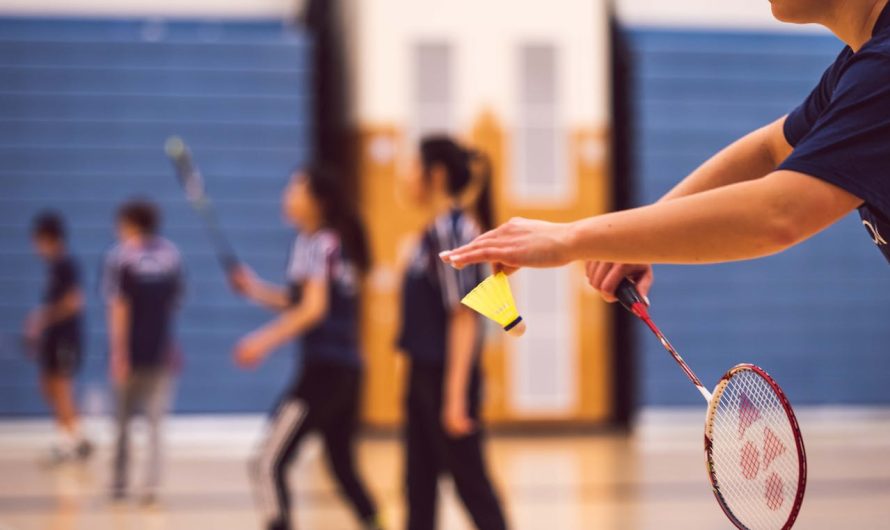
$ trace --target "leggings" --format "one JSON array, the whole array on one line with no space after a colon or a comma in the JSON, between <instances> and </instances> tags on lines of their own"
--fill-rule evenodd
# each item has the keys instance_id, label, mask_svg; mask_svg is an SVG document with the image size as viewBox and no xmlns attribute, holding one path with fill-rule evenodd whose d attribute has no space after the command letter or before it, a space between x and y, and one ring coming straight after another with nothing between
<instances>
[{"instance_id":1,"label":"leggings","mask_svg":"<svg viewBox=\"0 0 890 530\"><path fill-rule=\"evenodd\" d=\"M278 530L294 528L290 517L291 498L286 479L286 470L296 454L300 444L310 432L316 431L323 437L328 466L336 479L342 496L348 501L357 517L365 523L376 518L377 509L364 484L357 474L354 450L354 441L358 417L361 381L361 369L319 363L305 365L299 383L283 397L271 419L267 433L251 463L251 474L258 503L262 511L265 528Z\"/></svg>"}]
</instances>

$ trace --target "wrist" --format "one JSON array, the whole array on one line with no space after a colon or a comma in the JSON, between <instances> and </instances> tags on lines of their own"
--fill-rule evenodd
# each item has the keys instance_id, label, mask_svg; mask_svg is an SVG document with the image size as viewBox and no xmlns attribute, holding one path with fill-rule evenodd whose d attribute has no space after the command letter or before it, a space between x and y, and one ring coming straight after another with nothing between
<instances>
[{"instance_id":1,"label":"wrist","mask_svg":"<svg viewBox=\"0 0 890 530\"><path fill-rule=\"evenodd\" d=\"M564 258L567 263L590 258L584 250L584 236L585 228L582 220L565 223L565 228L562 232L562 239L561 243L564 248Z\"/></svg>"}]
</instances>

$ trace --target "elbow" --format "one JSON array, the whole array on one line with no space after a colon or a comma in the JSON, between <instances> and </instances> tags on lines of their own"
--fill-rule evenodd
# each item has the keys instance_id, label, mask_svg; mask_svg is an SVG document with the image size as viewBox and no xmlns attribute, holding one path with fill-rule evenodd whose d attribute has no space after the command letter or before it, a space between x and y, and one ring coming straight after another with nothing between
<instances>
[{"instance_id":1,"label":"elbow","mask_svg":"<svg viewBox=\"0 0 890 530\"><path fill-rule=\"evenodd\" d=\"M803 220L799 219L790 209L779 209L775 214L771 216L767 227L764 233L766 246L770 248L773 252L778 252L795 245L806 237Z\"/></svg>"}]
</instances>

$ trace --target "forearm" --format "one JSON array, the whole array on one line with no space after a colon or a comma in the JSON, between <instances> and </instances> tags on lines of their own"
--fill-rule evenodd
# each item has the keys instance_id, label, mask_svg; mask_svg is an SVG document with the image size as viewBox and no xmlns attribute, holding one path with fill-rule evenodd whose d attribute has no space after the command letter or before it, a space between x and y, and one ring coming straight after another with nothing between
<instances>
[{"instance_id":1,"label":"forearm","mask_svg":"<svg viewBox=\"0 0 890 530\"><path fill-rule=\"evenodd\" d=\"M304 307L299 306L285 312L268 324L255 331L253 335L263 351L270 351L297 337L316 324L322 316Z\"/></svg>"},{"instance_id":2,"label":"forearm","mask_svg":"<svg viewBox=\"0 0 890 530\"><path fill-rule=\"evenodd\" d=\"M126 301L116 298L110 302L109 307L108 322L109 344L110 355L115 357L128 355L129 330L129 307Z\"/></svg>"},{"instance_id":3,"label":"forearm","mask_svg":"<svg viewBox=\"0 0 890 530\"><path fill-rule=\"evenodd\" d=\"M587 219L570 224L566 233L570 260L598 260L626 263L662 263L689 264L723 262L748 259L774 254L816 233L856 207L861 201L817 179L792 172L777 172L763 179L735 184L648 206Z\"/></svg>"},{"instance_id":4,"label":"forearm","mask_svg":"<svg viewBox=\"0 0 890 530\"><path fill-rule=\"evenodd\" d=\"M256 282L246 294L249 299L270 309L279 311L287 308L290 302L286 291L283 287L269 283L260 280Z\"/></svg>"},{"instance_id":5,"label":"forearm","mask_svg":"<svg viewBox=\"0 0 890 530\"><path fill-rule=\"evenodd\" d=\"M471 371L474 362L475 348L478 333L476 317L471 311L465 308L458 308L451 318L448 335L446 367L446 376L444 392L445 399L465 399Z\"/></svg>"},{"instance_id":6,"label":"forearm","mask_svg":"<svg viewBox=\"0 0 890 530\"><path fill-rule=\"evenodd\" d=\"M791 148L785 140L783 131L785 116L778 120L747 135L722 150L696 169L664 196L661 201L671 200L729 185L761 178L769 174L790 154Z\"/></svg>"},{"instance_id":7,"label":"forearm","mask_svg":"<svg viewBox=\"0 0 890 530\"><path fill-rule=\"evenodd\" d=\"M81 292L75 289L65 295L62 299L55 303L47 305L41 308L40 313L41 319L45 326L50 326L68 319L76 315L82 310L83 304L83 298Z\"/></svg>"}]
</instances>

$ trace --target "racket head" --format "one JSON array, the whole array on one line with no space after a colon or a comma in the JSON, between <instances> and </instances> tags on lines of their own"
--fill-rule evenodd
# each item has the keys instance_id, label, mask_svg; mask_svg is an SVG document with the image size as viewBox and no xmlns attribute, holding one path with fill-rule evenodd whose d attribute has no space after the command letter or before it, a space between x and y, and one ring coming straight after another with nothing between
<instances>
[{"instance_id":1,"label":"racket head","mask_svg":"<svg viewBox=\"0 0 890 530\"><path fill-rule=\"evenodd\" d=\"M708 473L716 499L727 516L741 530L784 530L792 527L799 513L805 493L807 475L806 456L803 440L797 420L789 401L780 387L763 369L751 364L742 364L734 367L725 374L715 389L709 406L705 429L705 447Z\"/></svg>"},{"instance_id":2,"label":"racket head","mask_svg":"<svg viewBox=\"0 0 890 530\"><path fill-rule=\"evenodd\" d=\"M184 190L187 198L191 203L197 207L203 207L205 201L206 201L204 184L202 175L193 162L189 148L181 138L177 136L173 136L168 138L165 144L165 152L173 163L178 179Z\"/></svg>"}]
</instances>

